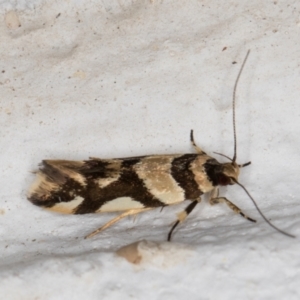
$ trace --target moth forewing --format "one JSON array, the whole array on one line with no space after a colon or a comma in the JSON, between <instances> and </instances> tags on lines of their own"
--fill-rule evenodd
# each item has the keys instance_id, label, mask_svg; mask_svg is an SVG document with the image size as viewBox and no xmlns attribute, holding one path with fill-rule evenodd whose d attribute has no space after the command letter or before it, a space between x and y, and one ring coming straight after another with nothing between
<instances>
[{"instance_id":1,"label":"moth forewing","mask_svg":"<svg viewBox=\"0 0 300 300\"><path fill-rule=\"evenodd\" d=\"M219 196L218 186L238 184L243 188L255 205L259 212L268 223L274 228L285 234L287 234L270 223L261 212L254 200L244 186L238 182L240 169L250 164L237 165L236 159L235 95L238 81L249 54L249 50L243 63L234 86L233 99L234 154L233 159L221 154L232 161L228 163L220 163L214 158L208 155L195 143L192 130L190 134L190 140L197 153L161 155L152 155L136 157L108 159L91 158L85 161L51 160L44 160L28 193L28 199L34 204L56 212L71 214L81 214L105 212L122 212L121 214L87 236L90 237L109 227L126 216L133 215L159 207L163 207L182 202L186 200L191 201L184 211L178 214L178 218L168 234L169 241L174 230L179 223L183 222L201 200L201 194L210 193L209 200L210 204L224 203L235 212L252 222L256 221L248 217L234 204L226 198Z\"/></svg>"},{"instance_id":2,"label":"moth forewing","mask_svg":"<svg viewBox=\"0 0 300 300\"><path fill-rule=\"evenodd\" d=\"M45 160L37 174L36 179L29 191L28 198L32 203L51 210L59 211L61 207L64 213L79 214L100 212L123 211L135 209L162 207L182 202L187 199L195 199L205 192L209 191L214 187L207 177L203 175L203 169L209 157L205 155L193 154L177 154L173 155L154 155L122 159L103 160L99 159L92 159L85 161Z\"/></svg>"}]
</instances>

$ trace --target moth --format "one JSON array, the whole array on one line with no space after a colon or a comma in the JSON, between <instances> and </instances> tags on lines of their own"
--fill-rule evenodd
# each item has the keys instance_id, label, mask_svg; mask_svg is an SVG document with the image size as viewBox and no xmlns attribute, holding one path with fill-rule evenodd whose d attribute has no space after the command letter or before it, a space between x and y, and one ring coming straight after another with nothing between
<instances>
[{"instance_id":1,"label":"moth","mask_svg":"<svg viewBox=\"0 0 300 300\"><path fill-rule=\"evenodd\" d=\"M234 154L232 159L222 154L230 161L222 164L209 155L195 144L192 129L190 135L190 140L197 153L161 155L152 155L135 157L108 159L92 158L82 161L58 160L43 160L40 169L36 173L36 178L28 192L28 200L38 206L58 213L75 214L82 214L112 212L121 212L121 214L87 236L91 237L95 235L125 217L160 207L164 207L186 201L190 202L185 209L178 216L168 235L168 241L170 241L174 230L179 223L183 222L201 200L203 194L209 193L209 203L213 205L224 202L232 210L251 222L257 222L244 214L242 210L225 197L219 196L219 187L237 184L242 188L253 202L256 208L265 221L276 230L290 237L295 237L278 228L268 221L257 205L252 196L238 180L240 169L251 163L240 164L236 163L237 153L237 146L235 116L235 101L238 82L250 52L249 50L242 64L235 82L232 101L234 141Z\"/></svg>"}]
</instances>

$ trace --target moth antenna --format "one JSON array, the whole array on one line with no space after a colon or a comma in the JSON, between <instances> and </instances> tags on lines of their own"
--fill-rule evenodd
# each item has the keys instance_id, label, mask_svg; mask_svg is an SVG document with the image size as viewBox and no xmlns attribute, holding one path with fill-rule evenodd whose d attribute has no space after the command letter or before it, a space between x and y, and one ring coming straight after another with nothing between
<instances>
[{"instance_id":1,"label":"moth antenna","mask_svg":"<svg viewBox=\"0 0 300 300\"><path fill-rule=\"evenodd\" d=\"M232 161L232 163L235 163L237 155L237 144L236 129L235 112L235 103L237 86L242 72L249 55L250 51L249 49L243 62L237 77L235 83L233 93L232 105L233 115L233 122L234 140L234 155Z\"/></svg>"},{"instance_id":2,"label":"moth antenna","mask_svg":"<svg viewBox=\"0 0 300 300\"><path fill-rule=\"evenodd\" d=\"M237 184L243 189L252 201L256 208L259 213L266 222L272 227L279 232L285 235L290 237L295 238L295 236L284 231L278 228L269 221L262 212L253 198L247 190L242 184L237 181L233 179L235 182Z\"/></svg>"},{"instance_id":3,"label":"moth antenna","mask_svg":"<svg viewBox=\"0 0 300 300\"><path fill-rule=\"evenodd\" d=\"M225 155L221 153L216 152L212 152L214 153L224 157L230 160L231 162L232 160L232 159ZM249 162L245 163L241 165L238 165L239 168L245 167L251 164L250 160Z\"/></svg>"},{"instance_id":4,"label":"moth antenna","mask_svg":"<svg viewBox=\"0 0 300 300\"><path fill-rule=\"evenodd\" d=\"M233 160L229 157L221 153L216 152L212 152L216 154L224 157L231 161Z\"/></svg>"},{"instance_id":5,"label":"moth antenna","mask_svg":"<svg viewBox=\"0 0 300 300\"><path fill-rule=\"evenodd\" d=\"M248 162L241 165L238 165L240 168L245 167L251 164L251 161Z\"/></svg>"}]
</instances>

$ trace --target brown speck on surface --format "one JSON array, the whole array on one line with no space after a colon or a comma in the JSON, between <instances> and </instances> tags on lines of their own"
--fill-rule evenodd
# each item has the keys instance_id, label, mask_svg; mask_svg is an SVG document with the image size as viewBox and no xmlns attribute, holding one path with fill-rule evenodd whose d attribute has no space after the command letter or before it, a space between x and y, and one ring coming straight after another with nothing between
<instances>
[{"instance_id":1,"label":"brown speck on surface","mask_svg":"<svg viewBox=\"0 0 300 300\"><path fill-rule=\"evenodd\" d=\"M139 245L142 241L138 241L133 243L122 247L118 250L116 252L117 255L122 257L126 259L129 262L133 264L139 264L141 261L142 257L139 251L138 247Z\"/></svg>"},{"instance_id":2,"label":"brown speck on surface","mask_svg":"<svg viewBox=\"0 0 300 300\"><path fill-rule=\"evenodd\" d=\"M22 26L21 25L21 24L18 16L16 12L14 11L10 11L5 14L5 23L8 29L16 29Z\"/></svg>"}]
</instances>

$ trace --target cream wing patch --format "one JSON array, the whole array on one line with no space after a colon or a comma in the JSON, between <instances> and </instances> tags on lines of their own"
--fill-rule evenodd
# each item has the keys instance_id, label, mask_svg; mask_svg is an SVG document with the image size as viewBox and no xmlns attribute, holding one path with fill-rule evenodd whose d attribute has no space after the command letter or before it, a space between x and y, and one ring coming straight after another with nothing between
<instances>
[{"instance_id":1,"label":"cream wing patch","mask_svg":"<svg viewBox=\"0 0 300 300\"><path fill-rule=\"evenodd\" d=\"M46 208L46 209L57 212L61 213L65 213L68 214L73 213L74 209L75 209L83 202L84 198L79 196L75 196L74 200L67 202L60 202L56 204L50 208Z\"/></svg>"},{"instance_id":2,"label":"cream wing patch","mask_svg":"<svg viewBox=\"0 0 300 300\"><path fill-rule=\"evenodd\" d=\"M162 202L168 205L184 201L185 200L184 191L177 183L172 176L171 173L172 161L179 155L169 155L163 156L151 156L143 158L139 163L134 166L134 168L139 177L139 178L143 180L145 185L152 195Z\"/></svg>"},{"instance_id":3,"label":"cream wing patch","mask_svg":"<svg viewBox=\"0 0 300 300\"><path fill-rule=\"evenodd\" d=\"M124 211L132 209L137 209L144 208L144 205L141 203L137 201L136 201L130 197L120 197L113 200L112 200L101 206L101 208L96 211L97 213L102 212L109 212Z\"/></svg>"},{"instance_id":4,"label":"cream wing patch","mask_svg":"<svg viewBox=\"0 0 300 300\"><path fill-rule=\"evenodd\" d=\"M203 193L205 193L209 192L214 189L214 187L207 177L205 170L203 166L207 161L210 157L206 155L199 155L192 163L190 168L194 175L195 180L197 183L200 189Z\"/></svg>"},{"instance_id":5,"label":"cream wing patch","mask_svg":"<svg viewBox=\"0 0 300 300\"><path fill-rule=\"evenodd\" d=\"M59 187L59 185L54 182L49 180L47 175L39 171L37 174L35 181L32 184L28 192L28 195L27 195L29 198L35 194L36 195L42 199L48 200L47 199L51 192L58 189Z\"/></svg>"},{"instance_id":6,"label":"cream wing patch","mask_svg":"<svg viewBox=\"0 0 300 300\"><path fill-rule=\"evenodd\" d=\"M97 181L98 184L100 188L103 188L114 182L118 180L120 176L120 172L122 160L108 160L106 161L110 163L109 164L106 168L106 172L107 178L99 178Z\"/></svg>"},{"instance_id":7,"label":"cream wing patch","mask_svg":"<svg viewBox=\"0 0 300 300\"><path fill-rule=\"evenodd\" d=\"M87 185L86 184L86 178L77 171L82 167L83 167L84 163L83 161L77 161L57 160L45 160L45 163L56 169L62 174L67 177L71 178L75 181L79 183L83 186Z\"/></svg>"}]
</instances>

